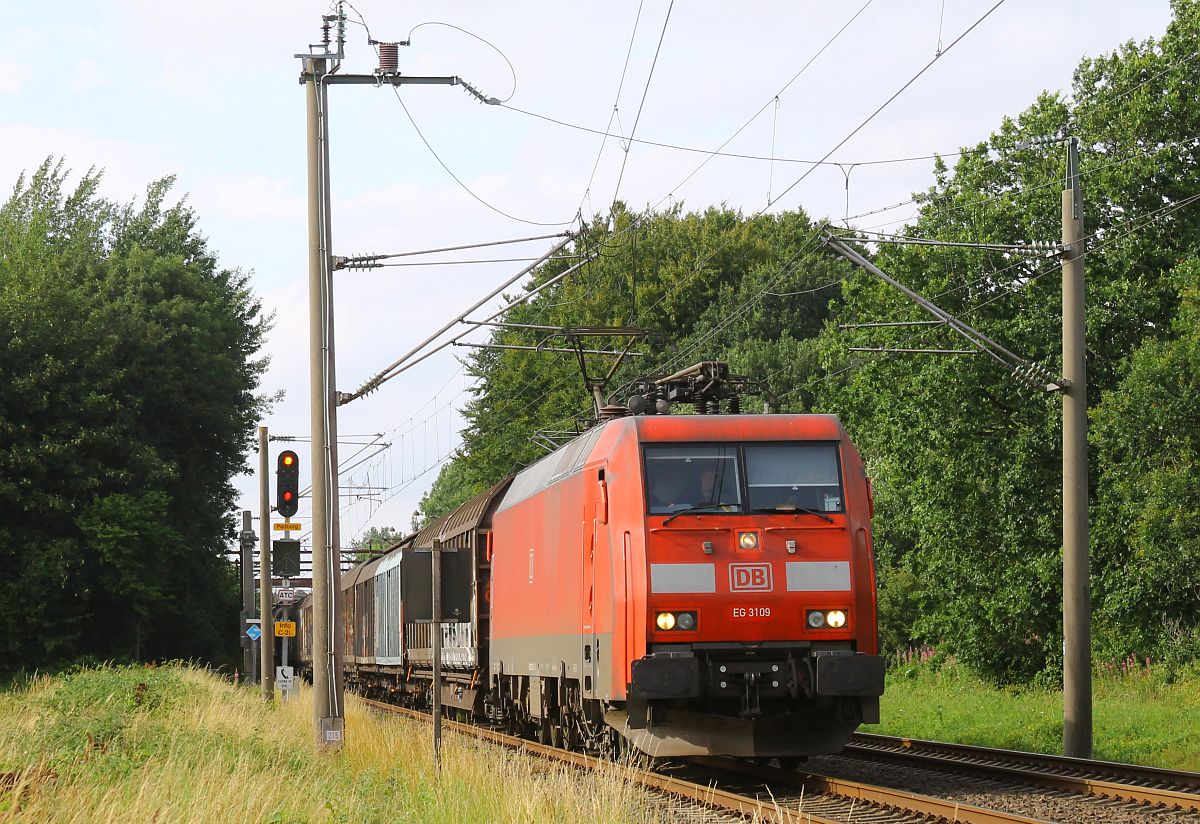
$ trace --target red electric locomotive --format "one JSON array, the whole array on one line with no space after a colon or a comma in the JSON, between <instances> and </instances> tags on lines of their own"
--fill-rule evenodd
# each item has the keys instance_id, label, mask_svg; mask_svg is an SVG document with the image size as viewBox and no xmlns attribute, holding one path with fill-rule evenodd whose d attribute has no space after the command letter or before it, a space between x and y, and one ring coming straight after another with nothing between
<instances>
[{"instance_id":1,"label":"red electric locomotive","mask_svg":"<svg viewBox=\"0 0 1200 824\"><path fill-rule=\"evenodd\" d=\"M473 663L442 696L445 703L569 747L608 748L625 742L648 754L789 757L838 751L858 724L877 722L884 668L877 649L870 487L861 458L836 418L824 415L746 414L628 414L607 420L400 545L400 553L433 539L451 522L481 550L467 584L473 591L471 621L478 633ZM391 691L427 695L428 678L419 666L397 666ZM630 407L665 411L665 392ZM701 378L724 364L702 364L692 372ZM461 512L476 513L468 525Z\"/></svg>"}]
</instances>

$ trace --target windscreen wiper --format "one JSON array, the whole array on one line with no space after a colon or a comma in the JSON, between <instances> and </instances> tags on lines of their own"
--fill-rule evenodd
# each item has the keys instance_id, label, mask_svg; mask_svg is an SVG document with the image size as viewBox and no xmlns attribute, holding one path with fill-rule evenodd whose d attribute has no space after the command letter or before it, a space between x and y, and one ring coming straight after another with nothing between
<instances>
[{"instance_id":1,"label":"windscreen wiper","mask_svg":"<svg viewBox=\"0 0 1200 824\"><path fill-rule=\"evenodd\" d=\"M716 502L708 502L694 505L674 512L662 521L663 526L667 525L677 517L686 514L695 514L716 508L729 507L737 507L738 503Z\"/></svg>"},{"instance_id":2,"label":"windscreen wiper","mask_svg":"<svg viewBox=\"0 0 1200 824\"><path fill-rule=\"evenodd\" d=\"M801 507L789 506L785 508L772 507L756 508L750 510L754 513L778 513L782 514L791 513L801 513L814 515L830 523L834 523L833 519L818 510Z\"/></svg>"}]
</instances>

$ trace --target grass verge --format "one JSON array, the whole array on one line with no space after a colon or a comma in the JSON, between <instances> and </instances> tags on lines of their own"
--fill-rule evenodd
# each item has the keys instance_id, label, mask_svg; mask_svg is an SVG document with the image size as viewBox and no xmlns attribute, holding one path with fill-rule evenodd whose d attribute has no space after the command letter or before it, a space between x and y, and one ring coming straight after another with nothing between
<instances>
[{"instance_id":1,"label":"grass verge","mask_svg":"<svg viewBox=\"0 0 1200 824\"><path fill-rule=\"evenodd\" d=\"M312 749L311 697L304 688L288 703L263 704L256 690L235 687L200 670L184 666L154 667L103 667L83 670L58 678L37 678L0 693L0 712L7 722L0 730L0 821L97 822L109 821L200 822L459 822L463 821L646 822L659 820L640 790L623 778L619 766L587 776L449 733L443 743L443 767L439 776L432 767L428 728L408 719L379 717L348 698L346 713L346 745L340 753L317 756Z\"/></svg>"},{"instance_id":2,"label":"grass verge","mask_svg":"<svg viewBox=\"0 0 1200 824\"><path fill-rule=\"evenodd\" d=\"M954 663L927 663L896 667L888 675L886 692L881 701L882 724L861 727L866 732L1053 754L1062 754L1063 693L1031 687L995 688ZM1143 668L1121 668L1095 676L1093 693L1094 757L1098 759L1200 772L1200 670L1170 673L1164 668Z\"/></svg>"}]
</instances>

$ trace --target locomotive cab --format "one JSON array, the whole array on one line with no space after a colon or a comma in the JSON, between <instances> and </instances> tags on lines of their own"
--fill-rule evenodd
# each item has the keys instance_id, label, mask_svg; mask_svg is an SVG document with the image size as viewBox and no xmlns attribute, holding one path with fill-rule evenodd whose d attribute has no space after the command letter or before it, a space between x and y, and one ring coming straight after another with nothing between
<instances>
[{"instance_id":1,"label":"locomotive cab","mask_svg":"<svg viewBox=\"0 0 1200 824\"><path fill-rule=\"evenodd\" d=\"M884 667L876 652L876 624L869 516L870 502L862 462L836 419L826 415L653 417L639 419L636 425L641 482L640 520L645 569L644 646L631 645L625 708L608 712L607 719L642 750L653 755L725 754L762 756L811 754L838 750L858 724L877 722Z\"/></svg>"}]
</instances>

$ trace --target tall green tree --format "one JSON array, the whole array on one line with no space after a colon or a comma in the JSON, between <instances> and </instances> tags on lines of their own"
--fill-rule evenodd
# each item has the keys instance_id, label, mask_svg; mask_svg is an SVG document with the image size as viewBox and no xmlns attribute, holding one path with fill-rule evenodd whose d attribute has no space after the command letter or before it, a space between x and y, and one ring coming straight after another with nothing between
<instances>
[{"instance_id":1,"label":"tall green tree","mask_svg":"<svg viewBox=\"0 0 1200 824\"><path fill-rule=\"evenodd\" d=\"M7 666L41 666L86 655L104 658L220 657L236 636L237 580L222 554L234 532L232 476L246 469L244 457L265 402L256 392L266 363L258 354L268 324L243 272L222 268L196 229L196 215L185 204L164 205L171 179L151 184L140 207L117 204L98 196L99 174L90 171L68 192L63 164L48 161L29 178L22 177L0 212L0 569L0 651Z\"/></svg>"},{"instance_id":2,"label":"tall green tree","mask_svg":"<svg viewBox=\"0 0 1200 824\"><path fill-rule=\"evenodd\" d=\"M934 640L999 681L1022 681L1042 671L1052 680L1061 658L1061 423L1058 398L1025 391L990 358L850 358L847 345L947 347L961 342L944 331L919 333L909 329L827 333L824 351L831 378L823 383L820 404L841 414L868 457L878 492L877 545L883 580L921 587L912 596L922 607L911 637ZM1079 138L1085 207L1089 402L1119 405L1135 350L1180 334L1172 321L1180 304L1180 288L1171 270L1200 247L1200 221L1185 199L1199 190L1200 70L1194 55L1200 32L1200 3L1178 0L1172 25L1161 40L1127 44L1113 54L1080 62L1070 97L1044 94L1015 119L1005 119L987 141L963 151L953 171L939 163L934 186L921 197L921 214L903 233L952 241L1002 243L1059 237L1063 157L1062 146L1017 149L1022 140L1066 132ZM885 247L877 255L882 268L1003 344L1060 371L1061 302L1059 263L978 250ZM844 321L899 321L925 317L902 296L864 273L848 283L837 317ZM1125 535L1093 531L1096 581L1112 581L1134 550ZM1115 648L1114 639L1142 624L1142 617L1109 609L1108 597L1133 589L1096 587L1097 608L1112 620L1100 625L1099 649ZM1120 449L1092 455L1092 487L1098 512L1122 509L1100 500L1116 488L1103 479L1126 471ZM1152 562L1139 568L1146 591L1167 587L1173 564ZM1143 542L1140 549L1166 562L1176 547Z\"/></svg>"},{"instance_id":3,"label":"tall green tree","mask_svg":"<svg viewBox=\"0 0 1200 824\"><path fill-rule=\"evenodd\" d=\"M1119 384L1104 394L1092 417L1098 462L1104 470L1099 479L1093 543L1098 576L1097 622L1104 655L1116 657L1147 654L1174 663L1200 657L1200 260L1190 258L1170 273L1183 301L1168 336L1148 338L1128 358L1128 370Z\"/></svg>"}]
</instances>

